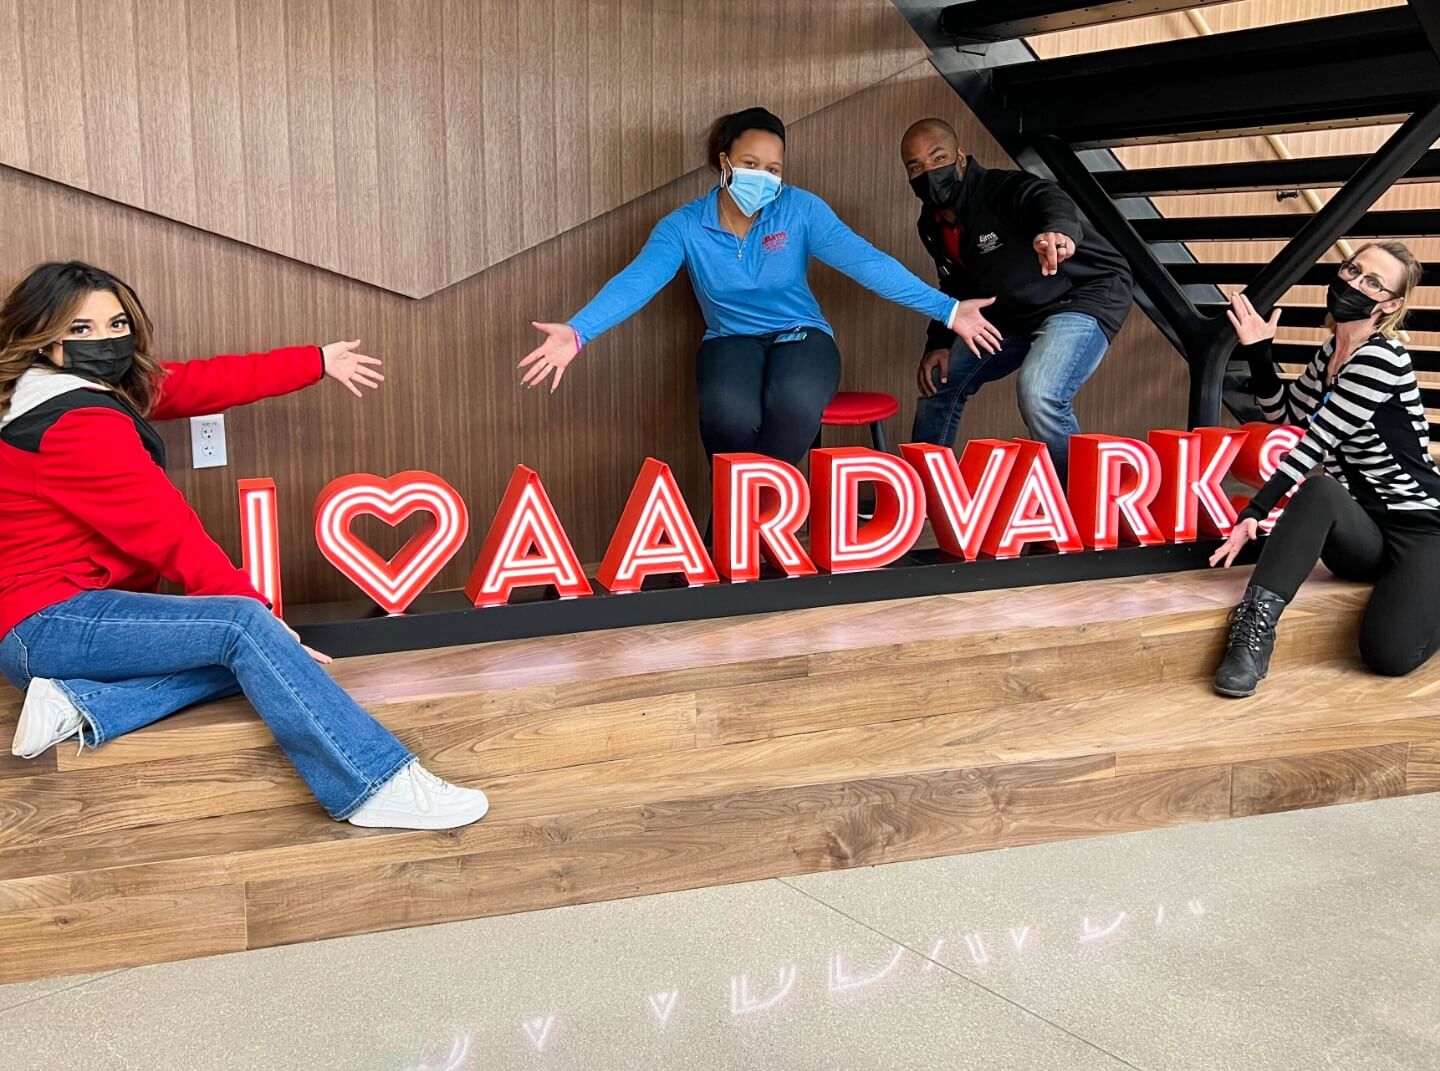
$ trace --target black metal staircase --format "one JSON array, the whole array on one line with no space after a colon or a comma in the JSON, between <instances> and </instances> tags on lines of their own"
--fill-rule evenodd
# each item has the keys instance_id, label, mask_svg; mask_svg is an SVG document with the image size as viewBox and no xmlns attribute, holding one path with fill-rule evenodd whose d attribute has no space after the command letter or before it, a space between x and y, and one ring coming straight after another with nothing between
<instances>
[{"instance_id":1,"label":"black metal staircase","mask_svg":"<svg viewBox=\"0 0 1440 1071\"><path fill-rule=\"evenodd\" d=\"M1141 304L1186 358L1191 372L1190 425L1217 424L1233 334L1225 318L1221 285L1242 284L1257 309L1267 313L1294 285L1328 283L1334 270L1315 264L1337 240L1440 235L1440 210L1376 211L1371 208L1391 184L1440 180L1440 45L1440 0L1413 0L1402 6L1041 61L1013 37L1207 5L1166 0L977 0L947 5L895 0L935 52L937 66L1022 167L1054 177L1126 257L1135 273ZM1123 145L1389 122L1402 125L1374 155L1123 170L1105 149ZM1144 199L1155 195L1266 190L1286 191L1335 186L1331 198L1314 213L1184 218L1161 218ZM1285 240L1286 246L1267 263L1194 263L1183 242ZM1324 308L1286 304L1286 326L1322 326ZM1440 309L1412 312L1409 331L1440 331ZM1418 371L1440 373L1440 349L1412 348ZM1310 348L1282 343L1281 360L1304 363ZM1431 264L1426 282L1440 285L1440 264ZM1440 407L1439 386L1426 392L1426 403Z\"/></svg>"}]
</instances>

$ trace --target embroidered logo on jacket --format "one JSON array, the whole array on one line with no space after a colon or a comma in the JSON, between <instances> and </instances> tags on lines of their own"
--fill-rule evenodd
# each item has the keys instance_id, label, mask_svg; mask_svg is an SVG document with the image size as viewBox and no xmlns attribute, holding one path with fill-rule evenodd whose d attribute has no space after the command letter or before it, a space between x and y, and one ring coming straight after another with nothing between
<instances>
[{"instance_id":1,"label":"embroidered logo on jacket","mask_svg":"<svg viewBox=\"0 0 1440 1071\"><path fill-rule=\"evenodd\" d=\"M988 232L980 235L977 240L978 253L985 254L992 252L1002 245L997 232Z\"/></svg>"},{"instance_id":2,"label":"embroidered logo on jacket","mask_svg":"<svg viewBox=\"0 0 1440 1071\"><path fill-rule=\"evenodd\" d=\"M788 237L787 232L782 231L765 235L762 240L762 251L767 254L778 253L788 245Z\"/></svg>"}]
</instances>

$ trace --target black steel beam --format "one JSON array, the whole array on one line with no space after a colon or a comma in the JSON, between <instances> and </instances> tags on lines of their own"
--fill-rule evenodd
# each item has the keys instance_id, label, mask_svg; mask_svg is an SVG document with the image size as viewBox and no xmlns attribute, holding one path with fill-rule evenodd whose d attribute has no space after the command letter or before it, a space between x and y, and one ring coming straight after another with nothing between
<instances>
[{"instance_id":1,"label":"black steel beam","mask_svg":"<svg viewBox=\"0 0 1440 1071\"><path fill-rule=\"evenodd\" d=\"M949 5L941 10L938 25L941 36L956 42L991 42L1206 6L1227 0L1089 0L990 0L970 0L968 2Z\"/></svg>"},{"instance_id":2,"label":"black steel beam","mask_svg":"<svg viewBox=\"0 0 1440 1071\"><path fill-rule=\"evenodd\" d=\"M1342 236L1366 234L1379 236L1427 232L1432 223L1440 225L1440 211L1414 214L1431 220L1410 219L1411 213L1367 211L1398 176L1410 169L1440 136L1440 100L1434 100L1425 108L1410 116L1340 190L1314 215L1285 217L1293 238L1251 281L1245 291L1261 314L1267 314L1275 302ZM1198 370L1192 366L1190 418L1195 425L1218 422L1226 373L1235 344L1234 333L1223 315L1208 320L1213 333ZM1383 223L1384 229L1369 230ZM1278 217L1259 217L1270 221Z\"/></svg>"},{"instance_id":3,"label":"black steel beam","mask_svg":"<svg viewBox=\"0 0 1440 1071\"><path fill-rule=\"evenodd\" d=\"M1177 282L1183 285L1206 285L1243 284L1251 282L1266 265L1260 262L1242 263L1209 263L1188 262L1184 263L1168 263L1164 265ZM1306 269L1294 285L1327 285L1335 278L1338 266L1334 263L1317 263ZM1440 263L1423 263L1424 277L1421 284L1440 286Z\"/></svg>"},{"instance_id":4,"label":"black steel beam","mask_svg":"<svg viewBox=\"0 0 1440 1071\"><path fill-rule=\"evenodd\" d=\"M1342 186L1369 159L1368 155L1339 156L1112 171L1096 175L1100 183L1112 197L1151 196L1176 193L1243 192ZM1440 180L1440 149L1426 153L1416 165L1395 181L1405 183Z\"/></svg>"},{"instance_id":5,"label":"black steel beam","mask_svg":"<svg viewBox=\"0 0 1440 1071\"><path fill-rule=\"evenodd\" d=\"M1295 305L1282 305L1281 325L1288 327L1323 327L1327 313L1325 308L1317 306ZM1440 331L1440 309L1412 309L1408 315L1405 323L1406 331ZM1227 304L1206 304L1197 307L1202 314L1220 317L1224 316Z\"/></svg>"},{"instance_id":6,"label":"black steel beam","mask_svg":"<svg viewBox=\"0 0 1440 1071\"><path fill-rule=\"evenodd\" d=\"M1287 239L1297 236L1317 215L1296 214L1199 217L1175 217L1135 221L1136 229L1145 240L1153 242L1196 241L1208 240L1231 241ZM1365 212L1319 248L1319 255L1334 241L1346 236L1363 238L1433 236L1440 235L1440 209Z\"/></svg>"},{"instance_id":7,"label":"black steel beam","mask_svg":"<svg viewBox=\"0 0 1440 1071\"><path fill-rule=\"evenodd\" d=\"M1409 6L1428 42L1432 51L1440 58L1440 3L1435 0L1409 0Z\"/></svg>"},{"instance_id":8,"label":"black steel beam","mask_svg":"<svg viewBox=\"0 0 1440 1071\"><path fill-rule=\"evenodd\" d=\"M1338 126L1395 119L1424 106L1440 82L1440 60L1430 51L1411 11L1402 7L1277 26L996 69L995 88L1028 133L1051 133L1074 145L1094 146L1191 138L1219 133L1290 129L1302 126Z\"/></svg>"},{"instance_id":9,"label":"black steel beam","mask_svg":"<svg viewBox=\"0 0 1440 1071\"><path fill-rule=\"evenodd\" d=\"M1193 304L1158 260L1137 230L1138 221L1128 220L1098 183L1094 175L1080 160L1071 147L1055 138L1040 137L1033 144L1033 150L1087 217L1110 241L1129 263L1137 285L1180 343L1187 360L1202 336L1204 325Z\"/></svg>"},{"instance_id":10,"label":"black steel beam","mask_svg":"<svg viewBox=\"0 0 1440 1071\"><path fill-rule=\"evenodd\" d=\"M1427 48L1413 12L1402 6L1168 41L1078 54L995 69L996 87L1006 91L1054 88L1058 83L1107 82L1127 85L1136 96L1149 91L1148 83L1133 80L1142 70L1159 83L1205 71L1243 72L1259 61L1278 63L1281 67L1305 66L1316 61L1385 56L1387 52L1407 53Z\"/></svg>"},{"instance_id":11,"label":"black steel beam","mask_svg":"<svg viewBox=\"0 0 1440 1071\"><path fill-rule=\"evenodd\" d=\"M1440 137L1440 99L1433 99L1429 106L1410 116L1335 195L1313 215L1299 218L1304 222L1287 245L1248 286L1246 292L1258 309L1268 309L1340 238L1347 235L1377 237L1440 234L1440 210L1409 212L1367 212L1399 176L1407 172Z\"/></svg>"}]
</instances>

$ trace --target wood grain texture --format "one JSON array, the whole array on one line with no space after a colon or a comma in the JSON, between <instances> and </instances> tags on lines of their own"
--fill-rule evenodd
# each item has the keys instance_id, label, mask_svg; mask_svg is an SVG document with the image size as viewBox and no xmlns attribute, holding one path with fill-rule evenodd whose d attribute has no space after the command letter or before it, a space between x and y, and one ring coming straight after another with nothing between
<instances>
[{"instance_id":1,"label":"wood grain texture","mask_svg":"<svg viewBox=\"0 0 1440 1071\"><path fill-rule=\"evenodd\" d=\"M59 906L0 913L0 946L7 951L0 975L8 982L86 971L96 971L243 950L246 946L245 898L242 886L226 886L168 895Z\"/></svg>"},{"instance_id":2,"label":"wood grain texture","mask_svg":"<svg viewBox=\"0 0 1440 1071\"><path fill-rule=\"evenodd\" d=\"M1401 679L1367 676L1353 657L1353 629L1365 603L1363 587L1315 577L1288 609L1271 677L1256 697L1241 703L1211 695L1208 681L1243 574L1205 573L951 596L733 620L351 660L336 675L438 773L488 790L493 808L483 823L451 832L363 830L327 819L243 703L231 701L174 717L80 757L52 751L56 766L0 778L0 936L15 934L16 955L0 958L0 981L727 882L979 850L1390 795L1438 786L1440 665ZM0 737L14 724L19 697L0 691ZM187 921L157 936L154 920L168 903ZM233 904L240 904L244 931L236 945Z\"/></svg>"},{"instance_id":3,"label":"wood grain texture","mask_svg":"<svg viewBox=\"0 0 1440 1071\"><path fill-rule=\"evenodd\" d=\"M835 104L924 59L924 48L888 0L861 0L836 7L795 0L738 0L720 11L703 4L638 0L3 0L0 14L0 162L411 297L431 294L700 168L704 127L715 115L765 99L791 123ZM64 42L82 58L76 80L55 78L30 42Z\"/></svg>"},{"instance_id":4,"label":"wood grain texture","mask_svg":"<svg viewBox=\"0 0 1440 1071\"><path fill-rule=\"evenodd\" d=\"M10 169L0 168L0 222L11 272L44 258L77 256L111 267L137 287L156 322L161 355L174 358L354 337L387 362L388 383L361 404L332 383L228 415L229 467L196 472L186 467L190 446L183 426L161 428L171 448L172 474L221 544L239 560L235 479L268 474L279 486L285 598L292 605L357 595L314 547L312 509L318 491L340 474L428 468L455 485L472 511L472 538L436 581L436 588L461 587L515 463L538 469L584 561L598 561L646 454L668 461L693 507L703 515L710 494L697 431L692 358L703 330L687 280L677 280L631 320L590 345L552 398L520 390L514 364L535 344L528 320L569 316L639 249L659 216L707 189L708 177L694 173L418 303ZM987 164L1008 161L927 63L792 125L790 158L796 181L828 199L854 228L927 279L934 274L914 232L915 203L898 165L896 139L914 117L934 113L951 119ZM359 193L369 183L389 183L411 163L367 157L364 73L341 69L328 52L314 57L334 99L304 105L333 117L324 149L271 143L245 155L248 187L264 186L284 203L294 174L345 188L339 241L356 255L392 256L386 229L411 225L400 218L365 220ZM905 438L914 416L913 374L923 343L924 319L883 301L825 267L813 281L845 355L844 388L888 390L902 400L902 412L889 424L893 441ZM1184 422L1185 367L1142 314L1136 313L1076 402L1082 426L1126 435ZM279 0L239 4L241 128L253 132L255 117L278 113L315 75L274 65L275 41L289 34ZM458 193L436 217L466 244L483 229L523 218L520 186L488 189L477 182L496 162L479 147L444 161ZM987 386L968 404L961 438L1023 434L1011 379ZM489 72L445 67L443 101L458 123L482 123L492 104ZM491 9L452 3L437 34L479 47ZM582 138L557 156L556 173L570 183L600 158ZM334 218L310 214L294 228L313 244L335 239ZM251 212L245 224L256 242L282 238L291 231ZM865 428L826 431L828 444L868 443ZM557 12L556 46L574 51L568 24Z\"/></svg>"},{"instance_id":5,"label":"wood grain texture","mask_svg":"<svg viewBox=\"0 0 1440 1071\"><path fill-rule=\"evenodd\" d=\"M1347 749L1306 755L1241 762L1233 765L1233 814L1240 816L1290 810L1327 803L1357 802L1399 795L1405 792L1405 771L1408 748L1403 744L1389 744L1376 747Z\"/></svg>"},{"instance_id":6,"label":"wood grain texture","mask_svg":"<svg viewBox=\"0 0 1440 1071\"><path fill-rule=\"evenodd\" d=\"M1413 743L1410 748L1406 770L1406 788L1408 792L1415 793L1440 791L1440 743L1431 741Z\"/></svg>"}]
</instances>

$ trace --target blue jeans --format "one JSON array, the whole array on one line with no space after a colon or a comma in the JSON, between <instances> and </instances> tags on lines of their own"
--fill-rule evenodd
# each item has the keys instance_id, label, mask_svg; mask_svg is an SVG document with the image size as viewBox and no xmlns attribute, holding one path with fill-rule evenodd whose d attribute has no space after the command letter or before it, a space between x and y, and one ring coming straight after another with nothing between
<instances>
[{"instance_id":1,"label":"blue jeans","mask_svg":"<svg viewBox=\"0 0 1440 1071\"><path fill-rule=\"evenodd\" d=\"M83 741L95 747L187 707L244 692L326 812L339 821L349 817L392 777L414 761L414 756L388 731L363 710L309 656L281 622L259 602L245 597L182 597L109 590L83 593L29 616L0 641L0 670L18 689L25 690L33 677L52 678L84 715Z\"/></svg>"},{"instance_id":2,"label":"blue jeans","mask_svg":"<svg viewBox=\"0 0 1440 1071\"><path fill-rule=\"evenodd\" d=\"M965 403L986 383L999 380L1020 369L1017 394L1021 415L1033 438L1046 444L1063 485L1068 465L1069 436L1081 432L1072 407L1073 397L1097 368L1110 342L1094 317L1081 313L1058 313L1047 317L1031 335L1006 335L998 353L977 358L958 338L951 350L947 383L937 383L937 394L919 399L912 435L913 441L953 447Z\"/></svg>"}]
</instances>

